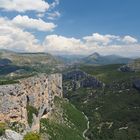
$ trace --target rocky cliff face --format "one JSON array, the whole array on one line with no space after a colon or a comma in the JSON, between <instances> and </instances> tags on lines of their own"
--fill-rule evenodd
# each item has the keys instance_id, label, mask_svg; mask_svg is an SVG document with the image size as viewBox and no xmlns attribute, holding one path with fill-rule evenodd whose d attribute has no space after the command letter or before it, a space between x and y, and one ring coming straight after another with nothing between
<instances>
[{"instance_id":1,"label":"rocky cliff face","mask_svg":"<svg viewBox=\"0 0 140 140\"><path fill-rule=\"evenodd\" d=\"M19 122L25 125L26 132L31 130L34 131L38 131L40 127L39 122L42 117L47 118L51 112L53 108L54 103L53 102L55 96L63 97L62 96L62 75L60 74L43 75L45 74L26 79L22 80L21 80L19 84L9 85L0 86L0 122ZM27 106L31 106L37 110L37 114L33 114L33 122L29 127L28 118L28 113Z\"/></svg>"},{"instance_id":2,"label":"rocky cliff face","mask_svg":"<svg viewBox=\"0 0 140 140\"><path fill-rule=\"evenodd\" d=\"M83 71L79 70L72 70L74 71L67 72L63 74L63 81L70 81L63 84L64 90L71 90L75 91L77 89L81 87L84 88L96 88L103 87L103 83L100 81L95 77L92 77L94 76L88 74Z\"/></svg>"}]
</instances>

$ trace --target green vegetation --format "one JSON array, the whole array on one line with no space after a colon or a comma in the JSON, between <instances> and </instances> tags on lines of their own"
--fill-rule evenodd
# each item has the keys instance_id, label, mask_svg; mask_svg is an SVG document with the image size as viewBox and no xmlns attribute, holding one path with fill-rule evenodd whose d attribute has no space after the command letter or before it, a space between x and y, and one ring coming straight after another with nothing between
<instances>
[{"instance_id":1,"label":"green vegetation","mask_svg":"<svg viewBox=\"0 0 140 140\"><path fill-rule=\"evenodd\" d=\"M38 114L38 111L35 107L31 106L28 104L27 103L27 108L26 106L28 119L28 123L31 127L33 120L33 115L34 113L37 117Z\"/></svg>"},{"instance_id":2,"label":"green vegetation","mask_svg":"<svg viewBox=\"0 0 140 140\"><path fill-rule=\"evenodd\" d=\"M83 131L87 128L86 127L87 122L83 114L68 102L63 99L56 97L55 100L55 106L58 107L56 112L54 109L53 116L51 119L41 119L41 133L47 133L49 135L50 139L51 140L84 140L83 136L82 135ZM58 110L63 111L63 116L60 117L62 118L58 118Z\"/></svg>"},{"instance_id":3,"label":"green vegetation","mask_svg":"<svg viewBox=\"0 0 140 140\"><path fill-rule=\"evenodd\" d=\"M29 133L28 133L25 135L23 140L41 140L40 134L32 132L31 132Z\"/></svg>"},{"instance_id":4,"label":"green vegetation","mask_svg":"<svg viewBox=\"0 0 140 140\"><path fill-rule=\"evenodd\" d=\"M6 123L0 123L0 136L4 135L5 131L7 127Z\"/></svg>"},{"instance_id":5,"label":"green vegetation","mask_svg":"<svg viewBox=\"0 0 140 140\"><path fill-rule=\"evenodd\" d=\"M16 80L0 80L0 85L1 85L14 84L19 82Z\"/></svg>"},{"instance_id":6,"label":"green vegetation","mask_svg":"<svg viewBox=\"0 0 140 140\"><path fill-rule=\"evenodd\" d=\"M13 65L7 65L5 66L0 66L0 75L5 75L15 71L19 69L20 69L20 67Z\"/></svg>"},{"instance_id":7,"label":"green vegetation","mask_svg":"<svg viewBox=\"0 0 140 140\"><path fill-rule=\"evenodd\" d=\"M90 127L86 134L89 138L89 139L100 140L136 140L140 139L140 93L133 88L132 85L133 78L140 77L140 73L138 72L121 72L116 69L118 69L120 65L107 65L105 66L99 66L95 67L91 66L81 66L81 69L97 77L102 81L104 81L107 86L103 88L91 89L93 88L80 88L75 91L66 91L65 95L70 101L73 104L81 111L82 111L86 114L89 119L90 123ZM65 81L68 82L70 81Z\"/></svg>"},{"instance_id":8,"label":"green vegetation","mask_svg":"<svg viewBox=\"0 0 140 140\"><path fill-rule=\"evenodd\" d=\"M87 65L80 66L80 69L96 77L100 80L106 83L111 83L109 82L115 81L124 80L124 81L128 79L128 78L132 78L131 79L135 77L139 77L138 76L140 77L140 72L122 72L117 69L121 66L123 65L120 64L112 64L112 65L96 66L85 66Z\"/></svg>"},{"instance_id":9,"label":"green vegetation","mask_svg":"<svg viewBox=\"0 0 140 140\"><path fill-rule=\"evenodd\" d=\"M55 97L55 103L56 105L60 104L63 110L63 118L70 121L72 125L73 124L74 124L76 128L77 129L81 131L82 133L86 128L86 126L87 122L84 115L83 114L83 113L76 108L70 103L68 102L70 101L64 101L58 97Z\"/></svg>"},{"instance_id":10,"label":"green vegetation","mask_svg":"<svg viewBox=\"0 0 140 140\"><path fill-rule=\"evenodd\" d=\"M42 124L43 129L40 130L42 131L40 132L49 134L50 138L50 140L84 140L84 139L81 134L78 134L78 132L72 128L69 128L68 126L61 124L55 123L52 121L50 121L46 119L42 119L41 122L41 126ZM46 128L46 132L45 130Z\"/></svg>"}]
</instances>

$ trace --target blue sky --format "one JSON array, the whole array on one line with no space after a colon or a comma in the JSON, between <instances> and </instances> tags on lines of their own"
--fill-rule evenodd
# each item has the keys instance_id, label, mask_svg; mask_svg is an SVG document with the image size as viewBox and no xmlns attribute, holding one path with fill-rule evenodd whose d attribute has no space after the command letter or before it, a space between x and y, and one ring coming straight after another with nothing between
<instances>
[{"instance_id":1,"label":"blue sky","mask_svg":"<svg viewBox=\"0 0 140 140\"><path fill-rule=\"evenodd\" d=\"M140 23L140 19L139 15L140 11L140 1L138 0L62 0L60 3L59 8L62 13L62 16L58 22L59 26L60 25L56 31L58 32L56 33L62 33L67 36L71 36L80 37L91 34L94 32L98 32L102 34L111 34L122 35L129 34L139 38L140 34L139 27Z\"/></svg>"},{"instance_id":2,"label":"blue sky","mask_svg":"<svg viewBox=\"0 0 140 140\"><path fill-rule=\"evenodd\" d=\"M0 48L2 48L16 51L35 52L48 52L54 54L78 54L87 55L91 53L98 52L104 55L113 54L132 57L140 55L140 30L139 32L140 19L139 15L140 11L140 0L45 0L47 1L41 0L0 0Z\"/></svg>"}]
</instances>

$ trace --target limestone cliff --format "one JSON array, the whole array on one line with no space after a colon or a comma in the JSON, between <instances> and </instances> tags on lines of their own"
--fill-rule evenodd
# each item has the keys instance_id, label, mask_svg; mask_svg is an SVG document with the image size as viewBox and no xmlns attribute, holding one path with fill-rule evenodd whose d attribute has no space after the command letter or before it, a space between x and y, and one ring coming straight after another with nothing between
<instances>
[{"instance_id":1,"label":"limestone cliff","mask_svg":"<svg viewBox=\"0 0 140 140\"><path fill-rule=\"evenodd\" d=\"M62 75L60 74L55 74L47 75L44 74L40 75L22 80L21 80L19 84L7 85L0 86L0 122L19 122L25 125L26 132L31 130L34 131L38 131L40 127L39 122L42 117L47 118L53 108L54 103L53 101L55 96L56 96L62 97ZM27 106L31 106L35 108L36 109L38 113L37 114L33 114L33 122L31 126L29 126L28 119L28 115Z\"/></svg>"}]
</instances>

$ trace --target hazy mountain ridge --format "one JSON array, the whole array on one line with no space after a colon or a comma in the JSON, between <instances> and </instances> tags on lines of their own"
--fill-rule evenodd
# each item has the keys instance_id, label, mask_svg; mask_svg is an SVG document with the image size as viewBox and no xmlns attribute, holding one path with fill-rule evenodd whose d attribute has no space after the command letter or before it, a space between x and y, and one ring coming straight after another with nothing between
<instances>
[{"instance_id":1,"label":"hazy mountain ridge","mask_svg":"<svg viewBox=\"0 0 140 140\"><path fill-rule=\"evenodd\" d=\"M35 73L46 73L53 72L59 69L60 66L60 69L63 64L63 62L54 56L48 53L25 53L15 52L7 50L0 50L0 75L5 75L10 74L18 76L21 75L23 76L28 75ZM17 73L18 70L18 75Z\"/></svg>"},{"instance_id":2,"label":"hazy mountain ridge","mask_svg":"<svg viewBox=\"0 0 140 140\"><path fill-rule=\"evenodd\" d=\"M87 64L97 64L101 65L110 64L125 64L129 62L130 61L132 60L130 58L126 58L121 56L115 55L108 55L104 56L97 53L94 53L90 55L89 56L82 59L81 62Z\"/></svg>"},{"instance_id":3,"label":"hazy mountain ridge","mask_svg":"<svg viewBox=\"0 0 140 140\"><path fill-rule=\"evenodd\" d=\"M96 52L88 56L82 55L52 55L48 53L22 53L5 50L0 50L0 58L3 59L9 59L7 60L12 61L13 64L20 65L27 65L32 64L30 65L43 64L58 64L67 63L65 64L72 63L70 64L76 63L93 64L105 65L106 64L126 64L134 59L130 58L129 58L117 55L109 55L103 56Z\"/></svg>"},{"instance_id":4,"label":"hazy mountain ridge","mask_svg":"<svg viewBox=\"0 0 140 140\"><path fill-rule=\"evenodd\" d=\"M62 63L59 60L50 54L48 53L19 53L11 51L5 50L0 50L0 58L3 59L10 59L8 60L12 61L13 64L20 65L25 65L32 64L30 65L37 64L53 64Z\"/></svg>"},{"instance_id":5,"label":"hazy mountain ridge","mask_svg":"<svg viewBox=\"0 0 140 140\"><path fill-rule=\"evenodd\" d=\"M85 55L58 55L57 57L66 64L90 64L99 65L114 64L126 64L132 60L132 58L129 58L117 55L107 55L103 56L105 55L100 55L100 54L96 52L92 54L87 56Z\"/></svg>"}]
</instances>

